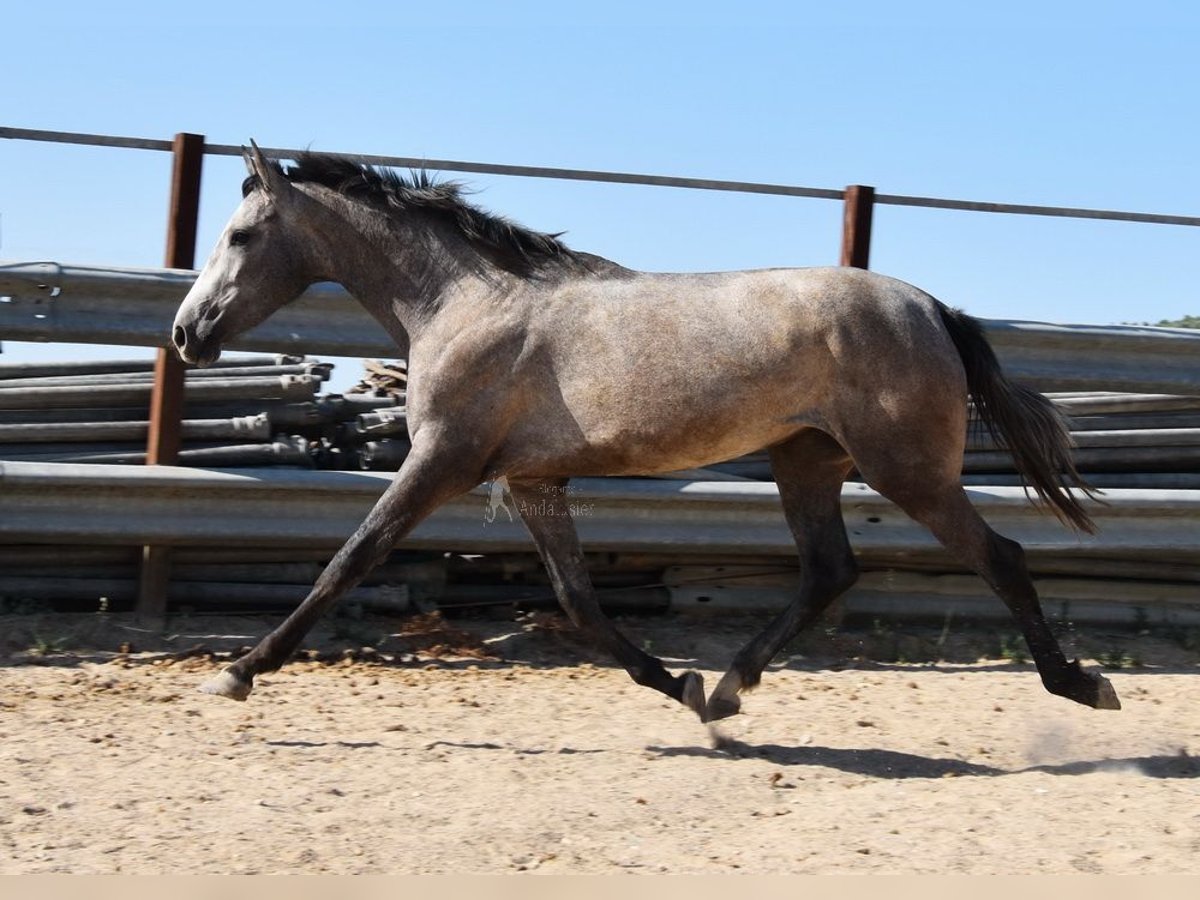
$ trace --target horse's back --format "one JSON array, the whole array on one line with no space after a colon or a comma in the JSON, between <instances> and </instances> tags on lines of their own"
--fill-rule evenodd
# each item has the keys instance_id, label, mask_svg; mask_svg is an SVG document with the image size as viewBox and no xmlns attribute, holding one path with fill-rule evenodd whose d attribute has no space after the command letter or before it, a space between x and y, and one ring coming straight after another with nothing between
<instances>
[{"instance_id":1,"label":"horse's back","mask_svg":"<svg viewBox=\"0 0 1200 900\"><path fill-rule=\"evenodd\" d=\"M860 270L830 269L778 269L687 275L634 273L572 285L539 310L530 311L529 357L549 362L531 368L526 421L532 435L519 425L515 443L529 450L538 436L548 456L567 451L584 462L587 472L659 471L695 467L772 445L809 426L842 436L862 410L879 410L885 419L904 412L896 407L915 405L933 388L961 394L961 366L938 321L936 302L919 290L895 279Z\"/></svg>"}]
</instances>

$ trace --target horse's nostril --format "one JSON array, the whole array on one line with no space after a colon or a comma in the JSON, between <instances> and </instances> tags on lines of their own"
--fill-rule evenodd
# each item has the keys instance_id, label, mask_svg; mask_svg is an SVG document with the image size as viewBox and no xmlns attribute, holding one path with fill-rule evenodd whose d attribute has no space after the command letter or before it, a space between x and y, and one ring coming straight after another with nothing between
<instances>
[{"instance_id":1,"label":"horse's nostril","mask_svg":"<svg viewBox=\"0 0 1200 900\"><path fill-rule=\"evenodd\" d=\"M173 334L173 342L176 348L181 350L185 348L187 343L187 333L183 327L178 325L174 327Z\"/></svg>"}]
</instances>

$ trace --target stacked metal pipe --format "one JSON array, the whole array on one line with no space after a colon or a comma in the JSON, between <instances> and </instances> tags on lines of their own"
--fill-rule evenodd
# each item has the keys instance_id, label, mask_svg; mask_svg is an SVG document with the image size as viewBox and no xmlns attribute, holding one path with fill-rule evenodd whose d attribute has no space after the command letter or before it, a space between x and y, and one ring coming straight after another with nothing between
<instances>
[{"instance_id":1,"label":"stacked metal pipe","mask_svg":"<svg viewBox=\"0 0 1200 900\"><path fill-rule=\"evenodd\" d=\"M230 467L286 465L310 468L357 467L357 439L340 445L339 438L356 431L338 427L355 420L360 413L392 406L395 401L386 397L318 395L319 386L328 379L333 365L296 356L271 355L226 359L208 368L187 371L180 465ZM104 361L0 364L0 460L137 464L144 463L153 370L148 360L108 360Z\"/></svg>"},{"instance_id":2,"label":"stacked metal pipe","mask_svg":"<svg viewBox=\"0 0 1200 900\"><path fill-rule=\"evenodd\" d=\"M291 606L305 594L317 571L361 520L388 481L382 473L290 472L284 467L234 472L39 465L49 459L140 461L143 429L149 378L144 362L140 374L94 370L85 391L106 399L80 403L75 372L0 369L0 460L31 460L0 464L0 595L90 604L102 588L117 606L133 602L137 554L103 562L95 555L152 540L176 547L179 566L168 595L174 607L239 609ZM992 330L1008 370L1055 400L1069 420L1079 469L1105 496L1088 504L1101 529L1094 538L1075 535L1029 504L1007 454L985 433L970 437L963 472L977 508L1001 532L1022 542L1048 612L1059 621L1200 626L1200 355L1200 335L1090 328L1083 332L1026 327ZM797 578L794 548L780 512L765 453L662 479L574 481L580 531L603 602L615 608L712 610L779 608L792 598ZM250 462L202 462L244 441L268 448L277 440L304 442L297 464L313 468L396 470L408 452L404 366L376 362L354 394L318 396L314 384L298 399L282 390L252 399L212 395L210 384L254 381L258 374L216 370L190 376L184 464L226 467ZM546 576L513 509L496 509L482 489L434 513L350 601L390 609L408 605L553 604ZM904 618L955 615L1004 619L1004 606L922 529L862 484L847 484L842 506L863 577L842 608L851 614ZM1023 357L1052 339L1077 347L1070 353ZM268 358L272 367L309 365L301 358ZM33 559L36 545L52 546L53 563ZM314 379L318 372L287 371L273 379ZM48 400L28 399L34 388Z\"/></svg>"},{"instance_id":3,"label":"stacked metal pipe","mask_svg":"<svg viewBox=\"0 0 1200 900\"><path fill-rule=\"evenodd\" d=\"M404 419L393 412L397 399L384 393L318 394L333 365L288 354L227 358L206 369L190 369L186 375L180 466L229 469L356 469L371 452L370 435L359 427L359 420L388 421L403 429ZM67 471L77 463L136 466L145 463L153 363L147 360L0 364L0 464L49 464L51 470ZM288 607L303 599L329 553L302 549L266 551L236 543L223 549L178 548L167 598L174 608L233 609ZM130 608L138 592L140 550L136 547L78 546L69 542L55 547L14 544L0 547L0 610L14 599L48 601L62 608ZM394 565L353 592L348 601L376 609L397 610L423 598L411 570L398 582ZM393 452L400 440L391 437Z\"/></svg>"}]
</instances>

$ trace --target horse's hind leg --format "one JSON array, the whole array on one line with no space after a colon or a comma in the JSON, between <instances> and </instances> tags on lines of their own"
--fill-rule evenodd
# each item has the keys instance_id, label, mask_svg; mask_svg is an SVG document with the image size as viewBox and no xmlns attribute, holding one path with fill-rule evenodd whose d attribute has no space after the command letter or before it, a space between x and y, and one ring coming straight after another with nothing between
<instances>
[{"instance_id":1,"label":"horse's hind leg","mask_svg":"<svg viewBox=\"0 0 1200 900\"><path fill-rule=\"evenodd\" d=\"M737 653L731 667L718 684L707 704L708 720L732 716L740 710L739 692L756 687L767 664L790 640L819 617L824 610L857 580L857 569L843 523L840 503L841 487L852 465L844 449L825 433L810 429L769 450L773 474L778 485L785 515L800 552L800 590L797 599L762 632Z\"/></svg>"},{"instance_id":2,"label":"horse's hind leg","mask_svg":"<svg viewBox=\"0 0 1200 900\"><path fill-rule=\"evenodd\" d=\"M1099 674L1083 671L1078 662L1067 660L1043 613L1035 587L1029 574L1022 545L998 534L990 528L970 503L957 479L922 477L911 473L906 477L893 479L865 474L869 483L929 529L945 547L976 571L1003 600L1021 629L1045 688L1050 692L1093 708L1120 709L1120 703L1109 681Z\"/></svg>"},{"instance_id":3,"label":"horse's hind leg","mask_svg":"<svg viewBox=\"0 0 1200 900\"><path fill-rule=\"evenodd\" d=\"M657 690L686 705L704 719L704 690L702 677L694 671L675 677L667 671L660 660L635 647L610 622L601 609L586 569L586 564L570 514L566 490L567 480L548 481L509 481L512 496L548 570L558 600L574 624L620 663L637 683Z\"/></svg>"}]
</instances>

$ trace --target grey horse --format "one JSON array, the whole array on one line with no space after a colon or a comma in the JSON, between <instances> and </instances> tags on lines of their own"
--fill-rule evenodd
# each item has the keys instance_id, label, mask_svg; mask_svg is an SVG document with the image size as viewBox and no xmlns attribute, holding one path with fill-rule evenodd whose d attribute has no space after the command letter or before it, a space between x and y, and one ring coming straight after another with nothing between
<instances>
[{"instance_id":1,"label":"grey horse","mask_svg":"<svg viewBox=\"0 0 1200 900\"><path fill-rule=\"evenodd\" d=\"M1020 626L1046 690L1093 708L1120 708L1109 681L1066 659L1043 614L1020 545L995 533L971 506L960 479L970 397L987 428L1007 446L1038 500L1071 527L1091 532L1093 525L1074 489L1090 492L1072 465L1067 431L1052 405L1042 395L1006 380L977 322L902 281L851 268L780 269L699 274L655 274L629 270L609 260L569 249L558 237L526 229L466 202L459 185L377 169L328 154L301 154L288 169L266 158L252 141L242 199L175 318L171 340L184 361L203 366L219 358L223 342L262 321L317 281L339 282L369 311L409 359L407 418L412 448L393 481L290 618L201 689L230 699L246 699L257 674L281 668L316 621L437 506L489 479L505 478L564 609L576 626L620 663L636 681L680 701L706 722L738 713L741 693L756 686L768 661L858 578L840 507L841 486L852 470L924 526L997 592ZM601 612L568 508L569 477L650 474L700 467L766 447L802 567L796 600L740 651L709 697L698 672L676 674L625 638Z\"/></svg>"}]
</instances>

